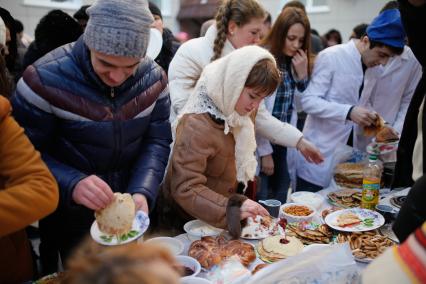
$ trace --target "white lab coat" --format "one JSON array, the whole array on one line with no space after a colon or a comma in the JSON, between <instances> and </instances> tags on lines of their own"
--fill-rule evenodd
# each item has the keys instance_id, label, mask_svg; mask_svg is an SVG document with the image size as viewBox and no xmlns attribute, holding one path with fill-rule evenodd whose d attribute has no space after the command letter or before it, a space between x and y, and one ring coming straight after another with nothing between
<instances>
[{"instance_id":1,"label":"white lab coat","mask_svg":"<svg viewBox=\"0 0 426 284\"><path fill-rule=\"evenodd\" d=\"M385 120L388 123L400 133L401 133L406 113L410 102L416 87L422 75L422 68L410 48L406 45L401 56L393 56L385 66L380 65L376 67L367 69L365 77L363 93L359 104L375 111L381 115ZM367 137L363 135L362 127L355 125L354 147L364 152L366 147L371 141L372 137Z\"/></svg>"},{"instance_id":2,"label":"white lab coat","mask_svg":"<svg viewBox=\"0 0 426 284\"><path fill-rule=\"evenodd\" d=\"M358 105L359 97L359 89L363 80L363 74L360 53L356 47L354 41L347 42L349 43L334 46L326 49L319 53L314 66L312 77L307 89L298 97L303 109L308 115L304 128L304 137L315 144L323 154L325 159L323 163L318 165L308 163L299 152L297 155L297 160L296 171L298 176L309 182L325 187L329 185L331 179L332 165L334 150L339 143L346 144L353 126L353 122L346 120L347 115L352 105Z\"/></svg>"}]
</instances>

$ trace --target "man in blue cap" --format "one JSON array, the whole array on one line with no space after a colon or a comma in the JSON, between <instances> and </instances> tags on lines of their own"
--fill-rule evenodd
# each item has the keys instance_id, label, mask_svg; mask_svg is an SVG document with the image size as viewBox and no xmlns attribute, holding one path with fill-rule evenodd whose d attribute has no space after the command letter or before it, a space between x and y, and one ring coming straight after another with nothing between
<instances>
[{"instance_id":1,"label":"man in blue cap","mask_svg":"<svg viewBox=\"0 0 426 284\"><path fill-rule=\"evenodd\" d=\"M307 89L299 97L303 109L308 115L304 129L304 136L318 147L325 157L324 163L320 165L309 165L299 154L297 158L297 190L317 191L328 186L331 181L334 151L339 144L353 144L353 128L355 124L362 126L372 125L378 117L375 111L359 106L360 98L364 85L364 75L367 68L386 64L391 57L402 53L405 42L405 33L403 28L399 11L394 9L385 11L373 20L367 31L367 35L358 40L352 40L348 43L334 46L321 51L316 60L311 80Z\"/></svg>"},{"instance_id":2,"label":"man in blue cap","mask_svg":"<svg viewBox=\"0 0 426 284\"><path fill-rule=\"evenodd\" d=\"M385 66L380 65L373 68L368 68L365 74L364 86L359 105L375 110L392 128L397 135L402 132L405 116L416 87L422 75L422 67L410 47L405 44L403 53L399 56L393 56ZM354 147L362 151L366 151L366 146L370 143L373 137L369 136L365 136L363 129L355 124L354 133ZM382 8L381 12L391 9L398 9L398 1L390 1Z\"/></svg>"}]
</instances>

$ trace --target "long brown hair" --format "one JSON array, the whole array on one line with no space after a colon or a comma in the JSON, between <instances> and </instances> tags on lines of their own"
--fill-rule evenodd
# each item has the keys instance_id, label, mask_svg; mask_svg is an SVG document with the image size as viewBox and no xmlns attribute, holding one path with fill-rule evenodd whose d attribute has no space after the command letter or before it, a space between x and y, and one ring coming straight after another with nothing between
<instances>
[{"instance_id":1,"label":"long brown hair","mask_svg":"<svg viewBox=\"0 0 426 284\"><path fill-rule=\"evenodd\" d=\"M265 11L257 0L223 0L219 8L215 18L216 22L217 31L217 35L215 39L213 48L214 54L210 61L213 61L221 57L223 48L227 37L228 25L230 21L234 22L240 27L246 24L255 18L259 18L263 19L265 16Z\"/></svg>"},{"instance_id":2,"label":"long brown hair","mask_svg":"<svg viewBox=\"0 0 426 284\"><path fill-rule=\"evenodd\" d=\"M286 7L282 12L276 20L270 32L267 36L262 42L261 45L267 48L274 56L279 63L282 63L283 59L286 57L283 53L287 35L290 28L292 25L299 23L303 26L305 30L305 34L303 43L301 48L307 53L308 63L308 70L309 76L312 70L311 66L313 57L310 53L310 36L311 32L309 20L303 10L298 8L292 7Z\"/></svg>"}]
</instances>

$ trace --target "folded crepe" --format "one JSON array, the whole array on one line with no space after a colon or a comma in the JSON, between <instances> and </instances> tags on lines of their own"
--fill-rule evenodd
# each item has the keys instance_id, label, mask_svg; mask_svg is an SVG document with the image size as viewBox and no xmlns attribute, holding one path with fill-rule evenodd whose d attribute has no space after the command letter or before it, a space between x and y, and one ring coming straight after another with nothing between
<instances>
[{"instance_id":1,"label":"folded crepe","mask_svg":"<svg viewBox=\"0 0 426 284\"><path fill-rule=\"evenodd\" d=\"M118 235L120 236L126 234L131 231L134 218L135 218L135 205L133 199L131 195L127 193L114 193L114 199L105 209L99 210L95 212L95 217L100 231L106 234L111 235Z\"/></svg>"},{"instance_id":2,"label":"folded crepe","mask_svg":"<svg viewBox=\"0 0 426 284\"><path fill-rule=\"evenodd\" d=\"M385 123L384 119L379 115L378 114L375 121L372 125L366 126L365 125L363 129L364 131L364 135L367 136L374 136L384 127Z\"/></svg>"},{"instance_id":3,"label":"folded crepe","mask_svg":"<svg viewBox=\"0 0 426 284\"><path fill-rule=\"evenodd\" d=\"M399 136L397 135L395 130L391 127L387 125L384 125L380 131L376 134L376 142L383 143L387 143L394 142L399 140Z\"/></svg>"}]
</instances>

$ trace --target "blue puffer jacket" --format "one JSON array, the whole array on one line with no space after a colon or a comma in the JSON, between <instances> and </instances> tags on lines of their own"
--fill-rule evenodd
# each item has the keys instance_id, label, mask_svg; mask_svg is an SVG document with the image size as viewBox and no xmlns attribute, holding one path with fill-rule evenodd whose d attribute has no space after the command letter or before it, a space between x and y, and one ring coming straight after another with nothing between
<instances>
[{"instance_id":1,"label":"blue puffer jacket","mask_svg":"<svg viewBox=\"0 0 426 284\"><path fill-rule=\"evenodd\" d=\"M16 92L12 100L14 115L38 150L42 153L44 159L57 180L61 190L60 209L75 211L80 207L72 201L72 191L77 182L93 173L108 183L114 192L140 193L146 195L151 209L157 196L159 185L162 180L170 149L171 133L169 119L170 102L166 75L158 65L149 59L144 59L133 76L120 86L115 88L108 87L96 76L90 61L90 53L81 37L77 42L63 46L51 52L27 68L18 84Z\"/></svg>"}]
</instances>

